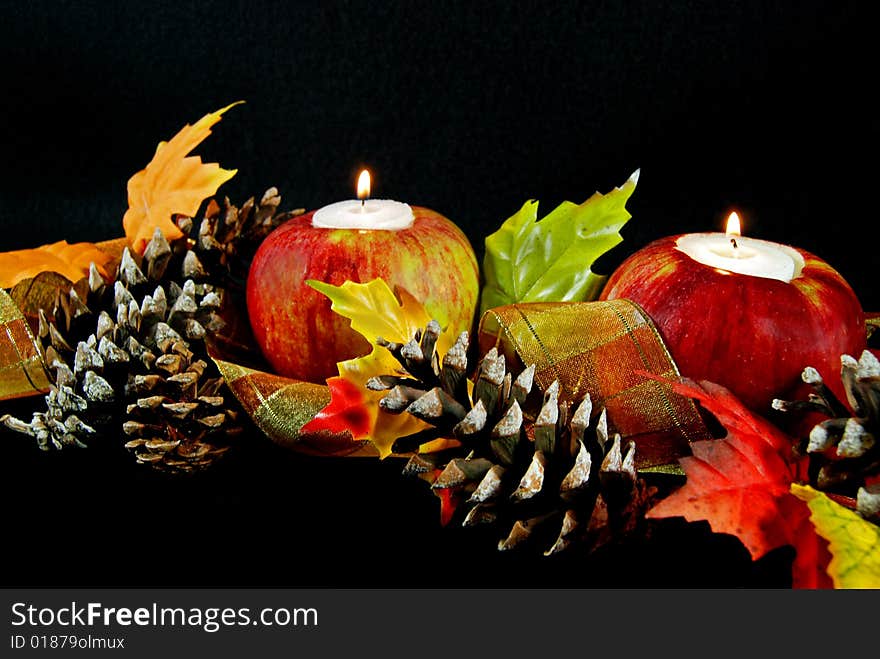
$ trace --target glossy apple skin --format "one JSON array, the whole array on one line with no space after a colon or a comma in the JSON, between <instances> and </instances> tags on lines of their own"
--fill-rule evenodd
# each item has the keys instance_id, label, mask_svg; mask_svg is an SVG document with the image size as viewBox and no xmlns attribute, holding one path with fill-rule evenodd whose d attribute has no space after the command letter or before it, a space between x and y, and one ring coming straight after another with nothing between
<instances>
[{"instance_id":1,"label":"glossy apple skin","mask_svg":"<svg viewBox=\"0 0 880 659\"><path fill-rule=\"evenodd\" d=\"M273 231L257 250L248 274L246 296L249 319L258 345L276 373L317 383L338 374L336 363L365 354L371 350L366 340L350 328L348 320L332 311L330 299L305 283L313 279L336 285L349 281L364 283L380 277L392 288L403 287L424 305L426 309L443 327L450 326L456 332L471 331L479 292L479 274L476 256L466 236L454 223L432 210L413 206L414 223L407 229L370 231L316 228L311 225L313 212L293 218Z\"/></svg>"},{"instance_id":2,"label":"glossy apple skin","mask_svg":"<svg viewBox=\"0 0 880 659\"><path fill-rule=\"evenodd\" d=\"M628 298L641 306L655 323L683 377L713 381L730 389L745 404L760 415L770 415L772 399L806 398L807 393L800 377L805 366L815 366L840 400L845 400L839 376L841 354L859 357L867 341L862 307L848 283L831 266L808 252L797 250L806 261L802 273L789 283L725 272L696 262L674 246L679 235L656 240L624 261L608 280L600 299Z\"/></svg>"}]
</instances>

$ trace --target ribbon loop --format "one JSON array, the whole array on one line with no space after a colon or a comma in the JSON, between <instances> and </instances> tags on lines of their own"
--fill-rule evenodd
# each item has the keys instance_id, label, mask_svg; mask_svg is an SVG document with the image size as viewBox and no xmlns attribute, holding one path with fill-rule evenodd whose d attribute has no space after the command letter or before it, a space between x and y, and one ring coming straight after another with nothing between
<instances>
[{"instance_id":1,"label":"ribbon loop","mask_svg":"<svg viewBox=\"0 0 880 659\"><path fill-rule=\"evenodd\" d=\"M46 370L43 358L35 338L22 312L8 293L0 288L0 400L23 397L47 392L50 387L50 377Z\"/></svg>"},{"instance_id":2,"label":"ribbon loop","mask_svg":"<svg viewBox=\"0 0 880 659\"><path fill-rule=\"evenodd\" d=\"M520 368L535 363L536 383L544 390L554 380L559 380L561 395L573 401L589 393L597 410L607 409L610 430L637 444L636 463L640 469L664 466L689 453L689 442L711 437L693 401L675 393L667 382L653 379L672 380L681 375L652 322L642 309L628 299L598 302L526 303L509 305L488 310L481 319L479 330L479 350L484 353L494 346Z\"/></svg>"}]
</instances>

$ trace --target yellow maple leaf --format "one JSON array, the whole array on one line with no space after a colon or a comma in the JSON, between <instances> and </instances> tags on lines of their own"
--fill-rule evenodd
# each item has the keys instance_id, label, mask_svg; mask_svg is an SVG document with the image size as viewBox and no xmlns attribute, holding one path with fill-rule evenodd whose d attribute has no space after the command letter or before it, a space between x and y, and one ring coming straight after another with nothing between
<instances>
[{"instance_id":1,"label":"yellow maple leaf","mask_svg":"<svg viewBox=\"0 0 880 659\"><path fill-rule=\"evenodd\" d=\"M11 288L20 281L33 277L42 272L57 272L74 283L88 274L90 263L94 262L100 274L106 279L108 275L104 267L112 260L112 256L92 243L84 242L70 244L63 240L33 248L0 253L0 288Z\"/></svg>"},{"instance_id":2,"label":"yellow maple leaf","mask_svg":"<svg viewBox=\"0 0 880 659\"><path fill-rule=\"evenodd\" d=\"M833 556L828 566L828 573L836 588L855 589L880 589L880 527L865 520L856 513L833 501L827 495L808 486L791 484L791 493L807 503L811 512L810 519L819 535L829 541L829 550Z\"/></svg>"},{"instance_id":3,"label":"yellow maple leaf","mask_svg":"<svg viewBox=\"0 0 880 659\"><path fill-rule=\"evenodd\" d=\"M376 344L379 337L391 342L404 343L411 339L417 330L424 328L431 319L421 303L405 290L398 287L399 300L381 277L365 284L348 281L339 286L313 280L306 282L331 300L331 309L350 320L352 329L360 333L373 347L368 355L338 363L339 376L359 386L364 395L364 405L372 421L368 437L383 458L391 454L391 448L395 440L429 428L428 424L408 414L392 414L380 409L379 402L386 393L368 390L365 383L372 377L400 372L401 366L388 350ZM453 344L455 338L446 327L437 341L437 349L441 357Z\"/></svg>"},{"instance_id":4,"label":"yellow maple leaf","mask_svg":"<svg viewBox=\"0 0 880 659\"><path fill-rule=\"evenodd\" d=\"M185 126L168 142L160 142L152 159L146 168L133 175L128 182L128 208L123 219L125 233L134 251L140 255L157 227L169 241L181 237L182 233L172 220L174 215L194 216L203 201L216 193L217 189L236 174L238 170L224 170L216 163L203 164L200 156L187 155L212 132L210 128L217 123L228 109L244 101L239 101L217 111L207 114L194 124Z\"/></svg>"}]
</instances>

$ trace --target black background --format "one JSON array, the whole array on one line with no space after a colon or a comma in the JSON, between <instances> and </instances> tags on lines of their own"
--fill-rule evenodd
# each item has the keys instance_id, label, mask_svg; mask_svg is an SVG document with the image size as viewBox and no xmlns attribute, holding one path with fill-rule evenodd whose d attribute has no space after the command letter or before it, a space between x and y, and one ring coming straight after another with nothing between
<instances>
[{"instance_id":1,"label":"black background","mask_svg":"<svg viewBox=\"0 0 880 659\"><path fill-rule=\"evenodd\" d=\"M530 198L540 199L542 215L563 200L582 201L596 190L606 192L641 167L623 244L601 262L607 271L647 241L673 233L719 229L730 209L742 212L746 234L795 245L824 257L848 279L867 310L880 309L871 263L878 239L872 195L879 122L874 101L876 45L868 3L840 2L257 2L4 2L0 58L3 74L0 132L0 248L13 249L56 240L99 240L120 235L128 178L151 159L156 143L209 112L241 99L196 153L239 172L222 190L236 203L275 184L287 208L313 208L352 196L355 174L365 164L374 172L374 195L431 207L459 223L481 255L484 237ZM396 462L321 461L287 453L254 432L241 452L206 475L186 480L165 479L112 454L41 455L19 436L4 432L2 466L7 539L15 557L10 578L19 585L291 586L394 585L787 585L787 549L752 564L736 541L695 527L664 526L650 542L593 557L544 560L496 555L489 534L439 528L430 492L399 477Z\"/></svg>"}]
</instances>

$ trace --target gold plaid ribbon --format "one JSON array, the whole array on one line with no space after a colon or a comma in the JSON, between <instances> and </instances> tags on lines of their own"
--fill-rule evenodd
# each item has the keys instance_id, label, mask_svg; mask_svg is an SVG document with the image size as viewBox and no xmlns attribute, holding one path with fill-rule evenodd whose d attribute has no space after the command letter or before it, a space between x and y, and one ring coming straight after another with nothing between
<instances>
[{"instance_id":1,"label":"gold plaid ribbon","mask_svg":"<svg viewBox=\"0 0 880 659\"><path fill-rule=\"evenodd\" d=\"M22 312L7 292L0 288L0 399L10 399L47 392L50 386L50 377L46 370L42 356L34 336Z\"/></svg>"},{"instance_id":2,"label":"gold plaid ribbon","mask_svg":"<svg viewBox=\"0 0 880 659\"><path fill-rule=\"evenodd\" d=\"M479 330L480 351L484 353L495 345L506 357L519 363L519 367L536 364L536 382L542 390L558 379L563 397L577 399L589 392L595 406L608 408L609 429L636 443L636 462L640 469L662 467L689 453L688 442L710 438L709 433L692 401L673 392L669 384L646 377L640 371L668 380L680 376L677 368L652 322L636 304L625 299L603 302L514 304L489 310L482 317Z\"/></svg>"}]
</instances>

